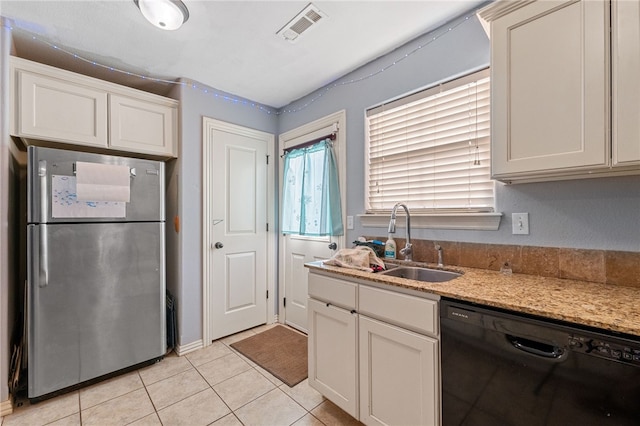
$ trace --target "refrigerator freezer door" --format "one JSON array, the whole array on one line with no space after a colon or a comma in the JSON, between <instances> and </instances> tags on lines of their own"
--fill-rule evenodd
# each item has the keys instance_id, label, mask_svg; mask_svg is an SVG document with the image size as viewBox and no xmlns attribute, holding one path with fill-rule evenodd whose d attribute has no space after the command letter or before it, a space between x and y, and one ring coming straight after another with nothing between
<instances>
[{"instance_id":1,"label":"refrigerator freezer door","mask_svg":"<svg viewBox=\"0 0 640 426\"><path fill-rule=\"evenodd\" d=\"M156 161L39 147L31 146L28 149L28 200L27 223L112 222L148 221L165 221L164 163ZM53 205L56 201L54 196L61 177L76 179L76 166L77 162L103 164L117 166L127 166L130 170L130 202L124 203L124 215L102 214L98 208L95 215L89 213L85 215L74 216L54 214Z\"/></svg>"},{"instance_id":2,"label":"refrigerator freezer door","mask_svg":"<svg viewBox=\"0 0 640 426\"><path fill-rule=\"evenodd\" d=\"M163 356L166 350L165 307L164 223L116 223L28 225L28 316L28 398L34 398L143 362Z\"/></svg>"}]
</instances>

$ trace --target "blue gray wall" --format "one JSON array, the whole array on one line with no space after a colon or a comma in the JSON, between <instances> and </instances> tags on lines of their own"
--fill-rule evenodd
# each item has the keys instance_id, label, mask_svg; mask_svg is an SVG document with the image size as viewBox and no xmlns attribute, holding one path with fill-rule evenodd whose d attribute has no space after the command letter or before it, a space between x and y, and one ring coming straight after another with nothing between
<instances>
[{"instance_id":1,"label":"blue gray wall","mask_svg":"<svg viewBox=\"0 0 640 426\"><path fill-rule=\"evenodd\" d=\"M9 244L10 235L9 231L10 209L9 204L10 196L9 192L10 172L10 147L11 141L9 135L9 72L8 61L11 51L11 36L9 28L5 25L4 18L0 16L0 175L0 308L0 324L4 324L0 329L0 381L0 402L4 410L9 399L9 390L7 385L9 376L9 362L11 355L10 335L13 324L12 287L13 283L10 276L10 271L14 267L9 262L14 259L10 254L11 248Z\"/></svg>"},{"instance_id":2,"label":"blue gray wall","mask_svg":"<svg viewBox=\"0 0 640 426\"><path fill-rule=\"evenodd\" d=\"M195 89L191 85L177 86L177 96L181 102L180 114L181 142L179 158L168 164L167 216L168 224L167 240L169 249L167 264L167 286L176 299L178 315L179 343L183 345L195 342L202 338L202 162L202 147L203 117L208 117L277 135L277 115L268 113L244 103L245 100L199 84ZM173 219L177 214L180 218L180 232L176 232L173 225ZM231 98L239 101L225 100L223 96L214 97L214 92Z\"/></svg>"},{"instance_id":3,"label":"blue gray wall","mask_svg":"<svg viewBox=\"0 0 640 426\"><path fill-rule=\"evenodd\" d=\"M495 231L464 231L417 229L412 230L412 238L432 240L473 242L631 251L640 251L640 176L590 179L544 183L510 185L496 184L496 210L504 213L499 229ZM281 133L342 109L347 109L347 214L355 216L364 213L364 158L364 110L384 101L487 66L490 61L490 42L474 15L469 20L453 21L463 23L448 32L448 26L424 36L396 50L337 80L338 86L331 85L285 107L279 121L279 129ZM515 212L529 212L530 235L511 235L511 214ZM364 228L355 220L355 229L348 232L347 241L352 241L359 235L386 236L386 228ZM366 77L396 61L420 45L425 46L383 72L355 83L343 85L339 83ZM437 39L427 44L435 35Z\"/></svg>"}]
</instances>

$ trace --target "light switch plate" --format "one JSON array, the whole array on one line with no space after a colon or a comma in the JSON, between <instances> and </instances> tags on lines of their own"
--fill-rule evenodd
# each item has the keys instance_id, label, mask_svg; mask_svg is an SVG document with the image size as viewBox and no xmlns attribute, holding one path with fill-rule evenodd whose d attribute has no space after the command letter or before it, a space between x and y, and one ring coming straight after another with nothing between
<instances>
[{"instance_id":1,"label":"light switch plate","mask_svg":"<svg viewBox=\"0 0 640 426\"><path fill-rule=\"evenodd\" d=\"M529 218L528 213L512 213L512 234L520 234L529 235Z\"/></svg>"},{"instance_id":2,"label":"light switch plate","mask_svg":"<svg viewBox=\"0 0 640 426\"><path fill-rule=\"evenodd\" d=\"M352 230L350 229L354 229L354 220L353 216L347 216L347 229Z\"/></svg>"}]
</instances>

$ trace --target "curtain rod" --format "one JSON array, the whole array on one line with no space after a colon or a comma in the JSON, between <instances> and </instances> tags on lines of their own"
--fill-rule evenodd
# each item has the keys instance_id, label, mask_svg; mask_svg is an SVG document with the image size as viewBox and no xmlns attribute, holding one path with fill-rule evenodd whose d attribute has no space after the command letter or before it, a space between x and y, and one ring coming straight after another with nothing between
<instances>
[{"instance_id":1,"label":"curtain rod","mask_svg":"<svg viewBox=\"0 0 640 426\"><path fill-rule=\"evenodd\" d=\"M305 142L283 150L283 154L280 156L282 157L292 150L304 148L315 144L324 140L328 138L329 139L333 141L337 140L336 139L336 134L334 131L333 133Z\"/></svg>"}]
</instances>

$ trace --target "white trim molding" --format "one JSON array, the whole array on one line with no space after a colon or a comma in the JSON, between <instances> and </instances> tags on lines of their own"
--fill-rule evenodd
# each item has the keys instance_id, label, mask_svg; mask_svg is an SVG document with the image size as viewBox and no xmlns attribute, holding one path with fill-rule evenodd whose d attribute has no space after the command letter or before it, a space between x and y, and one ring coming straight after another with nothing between
<instances>
[{"instance_id":1,"label":"white trim molding","mask_svg":"<svg viewBox=\"0 0 640 426\"><path fill-rule=\"evenodd\" d=\"M196 341L185 345L178 345L175 349L175 351L178 356L182 356L195 351L203 348L204 347L202 338Z\"/></svg>"},{"instance_id":2,"label":"white trim molding","mask_svg":"<svg viewBox=\"0 0 640 426\"><path fill-rule=\"evenodd\" d=\"M13 413L13 407L11 399L10 399L0 402L0 417L3 417Z\"/></svg>"},{"instance_id":3,"label":"white trim molding","mask_svg":"<svg viewBox=\"0 0 640 426\"><path fill-rule=\"evenodd\" d=\"M493 231L498 230L503 213L442 213L440 214L411 214L411 228L436 229L467 230L486 230ZM389 224L390 214L377 213L373 214L362 214L358 215L361 225L364 227L387 228ZM400 227L404 226L404 221L400 219L396 225Z\"/></svg>"}]
</instances>

